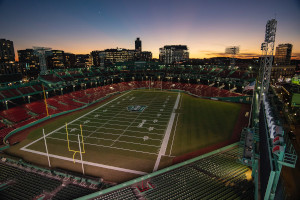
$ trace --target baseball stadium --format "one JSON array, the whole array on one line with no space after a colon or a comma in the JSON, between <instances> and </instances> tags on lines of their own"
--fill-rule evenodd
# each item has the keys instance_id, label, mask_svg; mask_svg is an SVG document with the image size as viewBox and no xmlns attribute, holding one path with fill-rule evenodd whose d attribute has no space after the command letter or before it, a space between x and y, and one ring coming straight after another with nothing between
<instances>
[{"instance_id":1,"label":"baseball stadium","mask_svg":"<svg viewBox=\"0 0 300 200\"><path fill-rule=\"evenodd\" d=\"M266 73L237 69L230 66L210 65L178 65L174 66L160 65L149 62L146 67L140 68L124 62L113 69L105 69L97 67L49 70L46 74L40 74L38 79L25 82L3 84L0 88L1 109L0 114L0 169L0 199L64 199L137 199L141 200L148 199L284 199L288 197L281 175L282 167L295 168L297 159L296 153L282 123L273 89L266 80Z\"/></svg>"}]
</instances>

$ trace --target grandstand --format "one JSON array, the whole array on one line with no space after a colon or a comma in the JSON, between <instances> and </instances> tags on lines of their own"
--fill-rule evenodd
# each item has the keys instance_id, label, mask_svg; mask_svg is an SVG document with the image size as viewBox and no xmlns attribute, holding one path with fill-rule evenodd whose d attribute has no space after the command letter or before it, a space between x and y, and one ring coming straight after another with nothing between
<instances>
[{"instance_id":1,"label":"grandstand","mask_svg":"<svg viewBox=\"0 0 300 200\"><path fill-rule=\"evenodd\" d=\"M37 80L26 83L8 84L0 88L1 109L0 114L0 142L1 159L0 194L5 199L183 199L256 199L260 196L267 199L274 199L283 186L278 182L282 165L294 168L297 157L282 128L280 117L275 116L277 112L271 102L273 97L264 100L268 104L262 104L259 112L254 108L260 105L258 100L244 93L243 88L255 79L256 75L252 72L226 68L225 66L195 66L154 67L149 70L135 70L130 66L112 71L96 68L82 69L53 70L49 74L40 76ZM79 153L75 155L75 165L72 158L73 153L65 151L67 142L71 142L71 149L79 148L75 133L82 122L84 129L83 140L86 144L87 153L84 155L85 175L82 174ZM46 129L46 136L49 153L49 167L41 129ZM65 134L66 122L68 122L70 137L67 141ZM272 119L276 119L272 125L268 113L272 109ZM250 112L250 101L254 103ZM129 112L132 108L139 111ZM260 163L258 154L263 159ZM94 116L102 114L100 118ZM139 135L139 131L146 135Z\"/></svg>"}]
</instances>

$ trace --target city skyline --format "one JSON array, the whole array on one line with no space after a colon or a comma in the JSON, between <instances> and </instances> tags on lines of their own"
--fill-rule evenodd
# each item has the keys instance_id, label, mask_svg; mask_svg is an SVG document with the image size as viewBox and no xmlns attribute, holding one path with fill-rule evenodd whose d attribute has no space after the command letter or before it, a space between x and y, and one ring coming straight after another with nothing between
<instances>
[{"instance_id":1,"label":"city skyline","mask_svg":"<svg viewBox=\"0 0 300 200\"><path fill-rule=\"evenodd\" d=\"M1 20L0 25L2 29L0 37L14 41L15 51L38 46L44 46L77 54L87 54L94 50L101 50L119 47L119 48L134 49L134 42L137 37L141 38L143 51L152 51L154 58L158 58L159 49L165 45L187 45L190 53L190 58L207 58L219 56L225 56L225 48L229 46L238 45L241 49L239 57L249 58L260 56L260 45L264 39L265 24L267 20L276 17L278 22L275 46L282 43L293 43L292 59L300 59L300 41L299 37L300 29L297 20L300 16L300 4L296 1L266 1L262 2L256 1L243 2L235 1L180 1L153 1L149 2L131 1L112 1L108 2L100 1L50 1L0 1L0 17L8 20Z\"/></svg>"}]
</instances>

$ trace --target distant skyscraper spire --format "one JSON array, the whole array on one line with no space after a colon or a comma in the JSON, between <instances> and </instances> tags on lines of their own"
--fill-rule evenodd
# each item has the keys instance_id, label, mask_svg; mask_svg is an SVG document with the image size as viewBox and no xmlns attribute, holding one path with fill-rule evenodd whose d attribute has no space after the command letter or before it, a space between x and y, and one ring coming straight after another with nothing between
<instances>
[{"instance_id":1,"label":"distant skyscraper spire","mask_svg":"<svg viewBox=\"0 0 300 200\"><path fill-rule=\"evenodd\" d=\"M135 50L139 52L143 51L142 50L142 43L140 39L141 38L137 38L135 41Z\"/></svg>"}]
</instances>

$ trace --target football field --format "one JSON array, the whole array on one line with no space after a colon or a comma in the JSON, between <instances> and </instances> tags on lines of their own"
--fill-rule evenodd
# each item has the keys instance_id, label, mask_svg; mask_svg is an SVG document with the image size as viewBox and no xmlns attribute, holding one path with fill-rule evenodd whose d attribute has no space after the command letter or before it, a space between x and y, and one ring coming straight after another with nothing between
<instances>
[{"instance_id":1,"label":"football field","mask_svg":"<svg viewBox=\"0 0 300 200\"><path fill-rule=\"evenodd\" d=\"M180 98L180 93L171 93L144 91L130 91L79 117L71 121L66 121L66 124L51 132L45 135L47 143L65 144L65 148L61 149L60 153L53 154L50 147L48 156L65 160L73 160L69 156L65 157L65 153L73 153L69 150L79 151L78 134L80 137L79 141L82 141L80 124L82 127L83 142L81 145L82 151L86 150L86 155L89 154L90 146L94 150L105 151L105 149L130 152L140 156L151 156L157 157L153 166L153 171L157 171L161 156L165 154L171 131L174 122L175 116L174 112L178 106ZM46 152L41 151L44 145L44 139L42 137L24 146L21 150L46 156ZM118 170L131 172L140 174L144 174L144 172L127 169L118 168ZM93 160L89 161L84 159L84 164L98 166ZM78 153L74 161L80 162ZM99 165L102 167L113 168L109 166ZM68 149L68 142L70 149Z\"/></svg>"},{"instance_id":2,"label":"football field","mask_svg":"<svg viewBox=\"0 0 300 200\"><path fill-rule=\"evenodd\" d=\"M238 120L241 104L203 99L177 92L154 90L133 90L115 96L106 101L76 112L53 119L31 129L27 139L9 149L13 154L21 157L30 162L48 165L47 153L43 133L44 128L49 158L52 168L63 168L74 171L81 172L83 163L86 174L104 177L106 180L121 181L152 172L172 164L174 157L178 156L230 139L234 127ZM79 150L83 152L81 161Z\"/></svg>"}]
</instances>

